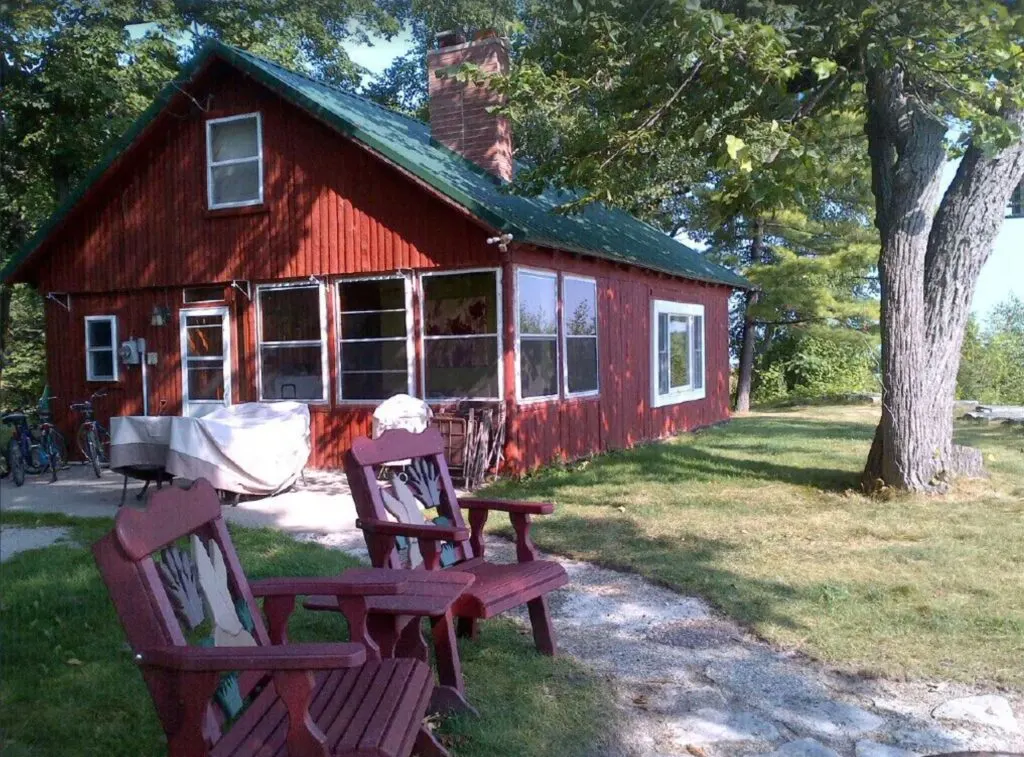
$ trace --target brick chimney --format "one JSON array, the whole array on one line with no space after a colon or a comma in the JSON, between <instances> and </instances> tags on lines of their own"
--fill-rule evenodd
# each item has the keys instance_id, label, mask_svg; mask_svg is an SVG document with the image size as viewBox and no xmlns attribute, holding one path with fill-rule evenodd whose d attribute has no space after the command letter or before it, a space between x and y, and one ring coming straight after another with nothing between
<instances>
[{"instance_id":1,"label":"brick chimney","mask_svg":"<svg viewBox=\"0 0 1024 757\"><path fill-rule=\"evenodd\" d=\"M486 84L458 81L452 77L438 78L437 72L466 63L476 64L484 74L506 74L509 70L508 40L491 33L480 34L476 40L466 42L454 32L437 35L437 49L428 51L427 60L430 122L433 139L504 180L511 181L513 174L511 131L506 117L487 112L487 108L502 104L503 98L489 89Z\"/></svg>"}]
</instances>

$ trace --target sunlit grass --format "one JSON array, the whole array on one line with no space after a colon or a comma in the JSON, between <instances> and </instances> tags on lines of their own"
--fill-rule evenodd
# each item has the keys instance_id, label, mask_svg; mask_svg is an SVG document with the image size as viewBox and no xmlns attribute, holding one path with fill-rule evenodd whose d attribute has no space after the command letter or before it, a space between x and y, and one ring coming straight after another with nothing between
<instances>
[{"instance_id":1,"label":"sunlit grass","mask_svg":"<svg viewBox=\"0 0 1024 757\"><path fill-rule=\"evenodd\" d=\"M892 676L933 676L967 681L982 680L1024 687L1024 431L1002 426L959 425L960 441L982 447L992 479L964 484L948 497L867 498L856 489L878 413L867 407L840 407L756 413L714 429L564 467L550 468L520 482L502 481L490 488L490 495L556 501L556 515L535 519L534 536L541 548L639 573L686 593L698 593L766 638L850 669Z\"/></svg>"},{"instance_id":2,"label":"sunlit grass","mask_svg":"<svg viewBox=\"0 0 1024 757\"><path fill-rule=\"evenodd\" d=\"M19 554L0 569L0 753L13 757L72 756L93 757L138 757L164 754L163 736L147 692L86 545L110 528L110 521L3 513L3 523L22 526L69 526L75 543ZM555 754L570 756L600 753L599 745L611 730L606 690L572 660L543 658L534 651L531 637L509 621L498 619L484 623L480 640L460 645L469 698L481 713L480 719L452 718L440 722L440 734L460 757L483 757L497 754L532 757ZM330 575L356 563L351 557L268 530L233 529L233 538L249 578L279 575ZM343 620L333 614L308 612L298 609L289 628L293 641L343 640L347 635Z\"/></svg>"}]
</instances>

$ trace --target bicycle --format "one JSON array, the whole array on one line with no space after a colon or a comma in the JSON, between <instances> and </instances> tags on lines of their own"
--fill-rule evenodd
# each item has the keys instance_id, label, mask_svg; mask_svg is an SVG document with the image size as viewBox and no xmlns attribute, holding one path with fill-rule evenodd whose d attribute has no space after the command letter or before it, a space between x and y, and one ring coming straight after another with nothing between
<instances>
[{"instance_id":1,"label":"bicycle","mask_svg":"<svg viewBox=\"0 0 1024 757\"><path fill-rule=\"evenodd\" d=\"M57 482L58 471L66 462L68 456L66 442L57 428L52 422L52 415L49 409L49 403L58 397L49 397L40 401L35 413L38 419L39 443L30 449L38 455L38 465L40 473L48 469L51 473L51 482Z\"/></svg>"},{"instance_id":2,"label":"bicycle","mask_svg":"<svg viewBox=\"0 0 1024 757\"><path fill-rule=\"evenodd\" d=\"M109 464L109 456L110 436L108 431L99 421L95 419L93 401L106 395L106 390L101 390L92 394L87 401L71 404L70 409L80 414L83 419L76 432L77 445L85 463L90 464L97 478L102 476L102 467Z\"/></svg>"},{"instance_id":3,"label":"bicycle","mask_svg":"<svg viewBox=\"0 0 1024 757\"><path fill-rule=\"evenodd\" d=\"M29 426L27 413L22 410L16 410L0 416L0 422L12 427L12 436L8 443L6 454L12 478L16 486L21 487L24 483L26 473L38 474L41 469L33 460L33 455L38 460L39 455L32 452L39 447Z\"/></svg>"}]
</instances>

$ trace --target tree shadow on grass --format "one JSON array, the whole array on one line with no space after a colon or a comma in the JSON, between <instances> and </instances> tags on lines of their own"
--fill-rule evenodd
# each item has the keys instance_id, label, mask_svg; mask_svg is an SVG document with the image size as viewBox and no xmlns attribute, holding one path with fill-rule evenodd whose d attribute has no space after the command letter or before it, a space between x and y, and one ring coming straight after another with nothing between
<instances>
[{"instance_id":1,"label":"tree shadow on grass","mask_svg":"<svg viewBox=\"0 0 1024 757\"><path fill-rule=\"evenodd\" d=\"M534 527L538 541L545 549L556 553L569 554L612 569L639 575L660 586L686 594L703 596L724 612L752 626L763 623L794 630L806 628L786 608L795 601L805 599L805 592L819 593L821 588L797 589L779 580L754 578L724 568L728 554L742 548L740 544L720 539L711 539L684 531L672 536L651 536L626 517L615 519L566 514L536 521ZM511 529L503 526L499 531L511 537Z\"/></svg>"}]
</instances>

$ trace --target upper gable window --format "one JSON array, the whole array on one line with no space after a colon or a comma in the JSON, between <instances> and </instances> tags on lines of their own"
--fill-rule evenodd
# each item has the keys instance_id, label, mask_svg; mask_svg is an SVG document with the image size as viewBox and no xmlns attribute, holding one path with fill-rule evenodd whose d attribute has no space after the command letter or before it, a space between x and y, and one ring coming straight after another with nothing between
<instances>
[{"instance_id":1,"label":"upper gable window","mask_svg":"<svg viewBox=\"0 0 1024 757\"><path fill-rule=\"evenodd\" d=\"M263 174L261 118L259 112L241 115L208 120L206 124L208 208L213 209L239 207L263 203Z\"/></svg>"}]
</instances>

